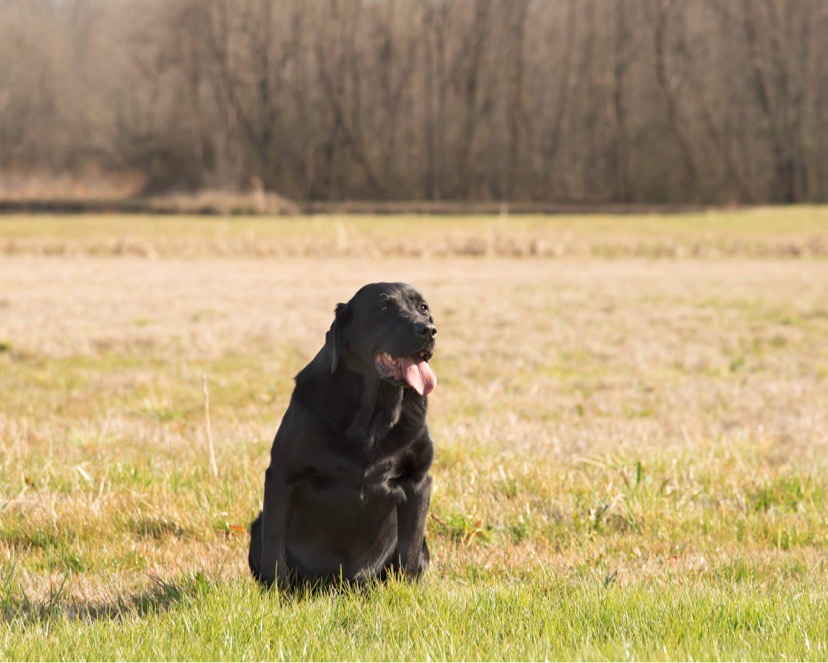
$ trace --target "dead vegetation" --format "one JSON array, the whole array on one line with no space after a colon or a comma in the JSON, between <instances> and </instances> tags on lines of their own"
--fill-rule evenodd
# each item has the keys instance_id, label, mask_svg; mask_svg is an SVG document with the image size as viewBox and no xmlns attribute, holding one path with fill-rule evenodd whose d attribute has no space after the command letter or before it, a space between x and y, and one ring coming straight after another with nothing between
<instances>
[{"instance_id":1,"label":"dead vegetation","mask_svg":"<svg viewBox=\"0 0 828 663\"><path fill-rule=\"evenodd\" d=\"M669 215L638 214L621 216L603 215L562 216L508 215L447 217L439 215L374 216L370 215L266 216L148 216L144 215L20 216L0 217L0 255L182 257L341 258L345 257L392 258L498 257L503 258L650 258L654 259L723 258L820 258L828 256L828 212L819 206L794 208L770 208ZM273 205L291 205L275 196Z\"/></svg>"},{"instance_id":2,"label":"dead vegetation","mask_svg":"<svg viewBox=\"0 0 828 663\"><path fill-rule=\"evenodd\" d=\"M219 256L201 250L166 258L162 239L151 239L157 260L130 255L7 253L0 262L0 563L19 595L43 608L60 588L57 604L77 615L137 605L159 587L196 572L218 579L246 579L244 527L256 510L271 436L290 395L292 377L319 348L336 302L346 299L363 283L376 280L409 280L428 295L440 327L440 345L433 364L441 383L429 404L437 451L431 525L436 577L459 579L478 573L593 575L621 585L655 579L683 582L752 572L771 584L825 576L827 417L828 262L774 257L654 260L628 257L528 259L402 253L355 257L346 249L317 255L244 253ZM218 476L213 476L205 419L205 370ZM379 240L403 248L427 241L411 233ZM383 226L359 225L365 236L380 237ZM89 242L77 236L19 241ZM345 247L358 240L346 230Z\"/></svg>"},{"instance_id":3,"label":"dead vegetation","mask_svg":"<svg viewBox=\"0 0 828 663\"><path fill-rule=\"evenodd\" d=\"M244 190L256 187L300 201L413 200L707 204L824 202L828 197L825 84L828 44L825 0L706 0L700 3L671 0L465 0L370 2L366 0L214 0L145 0L137 5L127 0L4 0L0 5L0 169L11 174L70 172L91 190L100 190L95 170L130 175L144 194L205 189Z\"/></svg>"}]
</instances>

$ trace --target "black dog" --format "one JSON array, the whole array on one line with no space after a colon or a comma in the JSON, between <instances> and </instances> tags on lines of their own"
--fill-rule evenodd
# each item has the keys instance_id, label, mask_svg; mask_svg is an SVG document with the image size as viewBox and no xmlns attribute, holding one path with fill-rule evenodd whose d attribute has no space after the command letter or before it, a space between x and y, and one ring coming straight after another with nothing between
<instances>
[{"instance_id":1,"label":"black dog","mask_svg":"<svg viewBox=\"0 0 828 663\"><path fill-rule=\"evenodd\" d=\"M433 445L426 423L427 396L436 386L436 377L427 362L432 357L437 332L428 306L416 289L402 283L378 283L363 286L347 304L338 304L324 347L296 377L296 385L272 447L270 464L265 475L263 511L252 524L248 562L255 578L266 585L335 580L361 582L397 571L412 579L425 571L430 560L424 532L430 498Z\"/></svg>"}]
</instances>

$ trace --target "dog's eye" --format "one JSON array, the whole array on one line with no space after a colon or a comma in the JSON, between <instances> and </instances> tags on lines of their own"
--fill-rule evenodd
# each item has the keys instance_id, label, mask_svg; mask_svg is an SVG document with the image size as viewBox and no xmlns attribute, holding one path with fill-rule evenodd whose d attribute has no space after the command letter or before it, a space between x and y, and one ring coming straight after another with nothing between
<instances>
[{"instance_id":1,"label":"dog's eye","mask_svg":"<svg viewBox=\"0 0 828 663\"><path fill-rule=\"evenodd\" d=\"M379 309L381 312L384 312L388 310L388 305L386 304L384 304L380 306Z\"/></svg>"},{"instance_id":2,"label":"dog's eye","mask_svg":"<svg viewBox=\"0 0 828 663\"><path fill-rule=\"evenodd\" d=\"M427 305L424 303L423 302L420 306L420 311L423 313L428 313L429 309Z\"/></svg>"}]
</instances>

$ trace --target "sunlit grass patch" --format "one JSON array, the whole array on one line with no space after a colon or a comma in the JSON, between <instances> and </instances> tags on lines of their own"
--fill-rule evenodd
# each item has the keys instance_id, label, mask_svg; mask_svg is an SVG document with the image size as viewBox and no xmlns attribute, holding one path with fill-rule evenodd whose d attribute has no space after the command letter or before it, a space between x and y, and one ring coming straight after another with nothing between
<instances>
[{"instance_id":1,"label":"sunlit grass patch","mask_svg":"<svg viewBox=\"0 0 828 663\"><path fill-rule=\"evenodd\" d=\"M307 256L320 257L340 255L400 256L535 257L590 256L613 259L630 255L649 259L726 256L825 257L828 253L828 214L825 207L801 206L662 215L642 214L617 216L594 214L545 216L539 215L498 216L392 215L320 215L310 217L91 215L65 217L12 215L0 219L0 252L11 254L72 255L157 257L162 256Z\"/></svg>"},{"instance_id":2,"label":"sunlit grass patch","mask_svg":"<svg viewBox=\"0 0 828 663\"><path fill-rule=\"evenodd\" d=\"M649 581L626 589L605 578L563 578L537 571L531 584L518 577L463 576L434 585L412 587L396 583L366 590L327 590L289 595L263 595L249 582L222 582L200 574L182 576L178 581L158 583L150 592L135 597L128 605L106 604L79 614L63 610L35 610L23 604L8 624L22 630L15 640L6 629L3 649L13 658L64 657L80 647L93 657L146 658L194 656L217 660L255 658L321 659L384 658L408 659L547 658L621 658L634 655L645 659L714 657L719 659L793 656L816 660L825 654L826 596L788 579L787 588L800 590L773 597L738 582L725 589L705 578L668 593L663 581ZM107 635L115 626L122 635L114 646Z\"/></svg>"},{"instance_id":3,"label":"sunlit grass patch","mask_svg":"<svg viewBox=\"0 0 828 663\"><path fill-rule=\"evenodd\" d=\"M824 233L824 210L796 209L787 225L780 210L660 218L463 219L446 229L446 219L156 219L90 218L51 220L0 219L28 255L5 255L0 265L0 374L0 658L260 659L787 658L824 660L827 656L828 430L825 415L828 263L778 251ZM293 377L321 347L335 306L365 281L412 280L428 295L440 330L433 366L439 381L428 407L435 448L433 495L427 532L432 564L424 583L281 594L260 592L246 569L247 526L258 511L270 444L291 392ZM565 239L563 258L502 259L498 253ZM109 255L119 237L132 231L159 259ZM76 257L35 255L52 240ZM218 475L210 469L206 416L210 415ZM723 246L725 259L675 259L682 250L700 257ZM385 258L347 257L361 248L390 249ZM602 245L611 259L594 257Z\"/></svg>"}]
</instances>

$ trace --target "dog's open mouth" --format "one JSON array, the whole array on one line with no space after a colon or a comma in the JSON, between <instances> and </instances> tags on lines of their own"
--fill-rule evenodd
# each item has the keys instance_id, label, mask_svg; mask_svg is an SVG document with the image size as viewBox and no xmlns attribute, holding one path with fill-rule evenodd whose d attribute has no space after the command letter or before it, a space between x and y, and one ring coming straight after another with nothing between
<instances>
[{"instance_id":1,"label":"dog's open mouth","mask_svg":"<svg viewBox=\"0 0 828 663\"><path fill-rule=\"evenodd\" d=\"M421 395L427 395L436 388L437 378L427 361L432 355L427 350L407 356L395 357L386 352L378 353L375 358L376 366L382 377L386 379L404 381Z\"/></svg>"}]
</instances>

